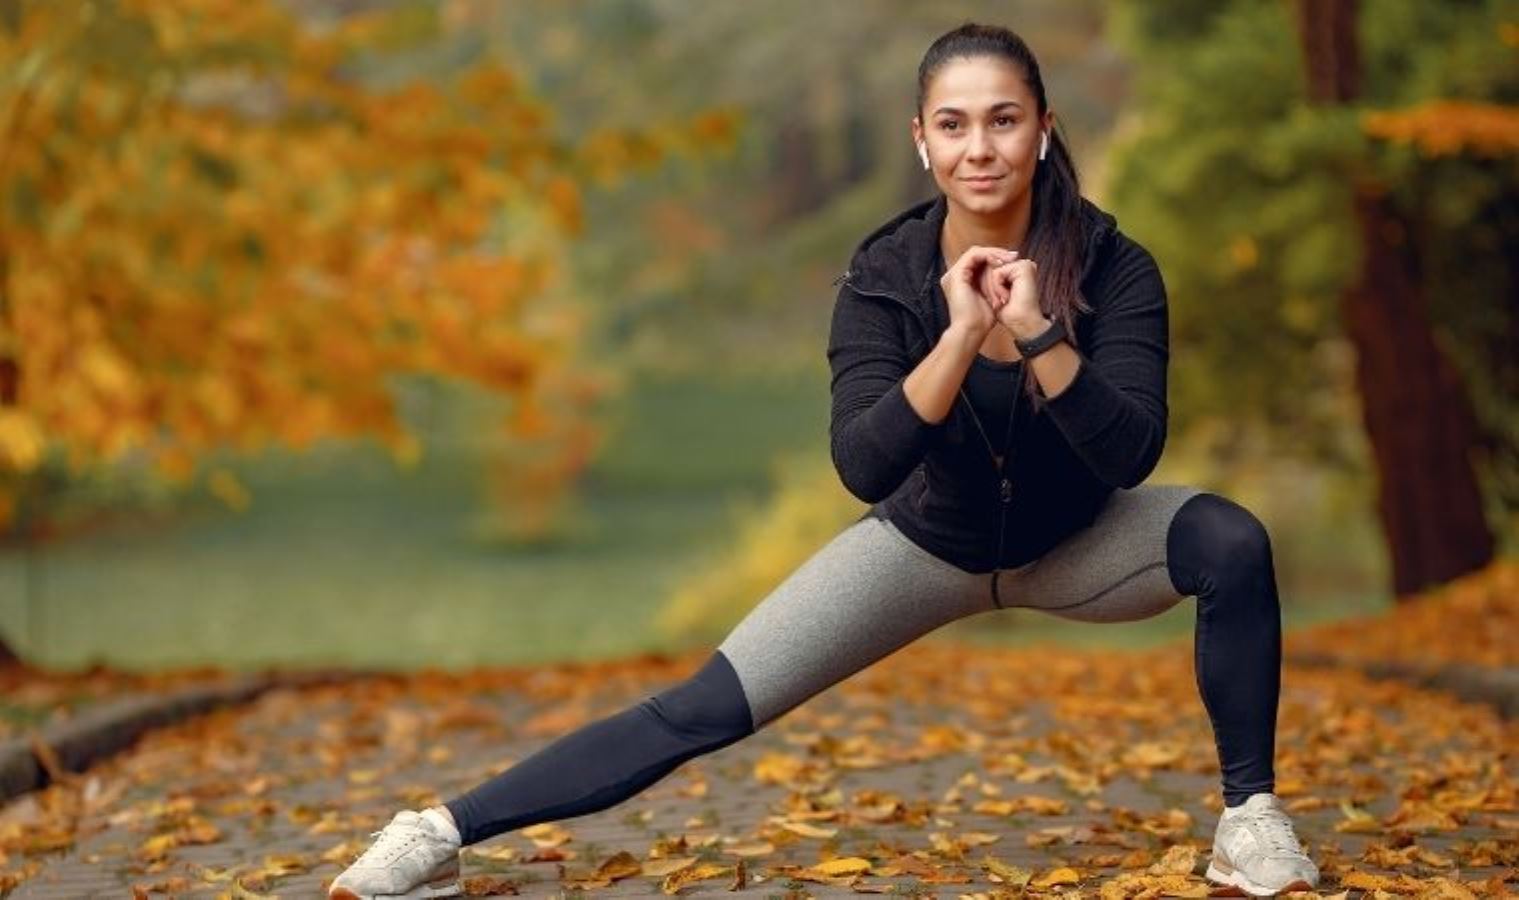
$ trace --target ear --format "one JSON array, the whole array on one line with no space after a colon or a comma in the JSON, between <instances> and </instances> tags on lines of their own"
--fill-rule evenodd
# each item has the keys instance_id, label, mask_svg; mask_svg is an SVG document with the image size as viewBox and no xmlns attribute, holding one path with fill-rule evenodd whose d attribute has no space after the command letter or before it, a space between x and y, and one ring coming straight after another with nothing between
<instances>
[{"instance_id":1,"label":"ear","mask_svg":"<svg viewBox=\"0 0 1519 900\"><path fill-rule=\"evenodd\" d=\"M910 128L913 145L915 145L924 139L922 127L917 117L915 116L910 119Z\"/></svg>"}]
</instances>

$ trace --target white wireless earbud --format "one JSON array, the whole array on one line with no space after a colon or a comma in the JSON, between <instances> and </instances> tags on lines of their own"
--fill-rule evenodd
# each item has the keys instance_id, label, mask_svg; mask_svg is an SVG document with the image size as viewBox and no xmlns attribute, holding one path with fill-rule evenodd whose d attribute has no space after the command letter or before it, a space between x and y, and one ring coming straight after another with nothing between
<instances>
[{"instance_id":1,"label":"white wireless earbud","mask_svg":"<svg viewBox=\"0 0 1519 900\"><path fill-rule=\"evenodd\" d=\"M918 151L924 168L927 171L930 167L929 160L926 151L926 144L920 140L917 144Z\"/></svg>"},{"instance_id":2,"label":"white wireless earbud","mask_svg":"<svg viewBox=\"0 0 1519 900\"><path fill-rule=\"evenodd\" d=\"M1048 131L1043 131L1041 137L1041 148L1039 154L1039 160L1045 160L1049 144L1049 135Z\"/></svg>"}]
</instances>

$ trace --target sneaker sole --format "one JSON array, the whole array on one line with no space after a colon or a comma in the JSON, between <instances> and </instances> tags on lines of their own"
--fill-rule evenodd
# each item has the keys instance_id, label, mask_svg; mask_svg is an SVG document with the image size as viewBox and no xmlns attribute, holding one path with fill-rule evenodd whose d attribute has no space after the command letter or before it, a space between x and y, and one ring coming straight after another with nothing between
<instances>
[{"instance_id":1,"label":"sneaker sole","mask_svg":"<svg viewBox=\"0 0 1519 900\"><path fill-rule=\"evenodd\" d=\"M426 900L432 898L458 896L462 894L462 886L458 881L447 883L437 883L420 886L402 894L373 894L365 895L356 893L345 887L337 888L327 895L329 900Z\"/></svg>"},{"instance_id":2,"label":"sneaker sole","mask_svg":"<svg viewBox=\"0 0 1519 900\"><path fill-rule=\"evenodd\" d=\"M1255 883L1236 869L1225 870L1218 865L1216 861L1211 861L1206 872L1206 877L1211 881L1235 888L1245 895L1260 897L1267 897L1294 891L1311 891L1315 888L1303 879L1297 879L1278 889L1274 890Z\"/></svg>"}]
</instances>

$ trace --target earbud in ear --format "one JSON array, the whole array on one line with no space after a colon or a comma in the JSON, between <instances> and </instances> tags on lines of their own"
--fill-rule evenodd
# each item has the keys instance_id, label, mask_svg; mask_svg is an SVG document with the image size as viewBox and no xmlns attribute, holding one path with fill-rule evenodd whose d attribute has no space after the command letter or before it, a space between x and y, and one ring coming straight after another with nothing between
<instances>
[{"instance_id":1,"label":"earbud in ear","mask_svg":"<svg viewBox=\"0 0 1519 900\"><path fill-rule=\"evenodd\" d=\"M929 160L926 151L926 144L920 140L917 144L918 151L924 168L927 171L930 167Z\"/></svg>"},{"instance_id":2,"label":"earbud in ear","mask_svg":"<svg viewBox=\"0 0 1519 900\"><path fill-rule=\"evenodd\" d=\"M1041 137L1041 148L1039 154L1039 158L1041 161L1046 159L1049 143L1049 131L1043 131Z\"/></svg>"}]
</instances>

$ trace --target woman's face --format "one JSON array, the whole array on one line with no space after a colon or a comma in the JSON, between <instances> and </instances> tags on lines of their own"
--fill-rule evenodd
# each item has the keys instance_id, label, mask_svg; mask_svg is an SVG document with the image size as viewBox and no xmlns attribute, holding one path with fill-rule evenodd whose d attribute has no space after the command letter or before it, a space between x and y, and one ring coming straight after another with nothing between
<instances>
[{"instance_id":1,"label":"woman's face","mask_svg":"<svg viewBox=\"0 0 1519 900\"><path fill-rule=\"evenodd\" d=\"M933 178L949 200L973 212L993 214L1011 209L1029 191L1037 163L1042 130L1053 125L1053 111L1047 112L1042 122L1038 115L1037 102L1017 66L994 57L953 58L940 68L929 84L922 111L923 120L913 119L914 142L924 141Z\"/></svg>"}]
</instances>

